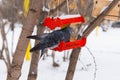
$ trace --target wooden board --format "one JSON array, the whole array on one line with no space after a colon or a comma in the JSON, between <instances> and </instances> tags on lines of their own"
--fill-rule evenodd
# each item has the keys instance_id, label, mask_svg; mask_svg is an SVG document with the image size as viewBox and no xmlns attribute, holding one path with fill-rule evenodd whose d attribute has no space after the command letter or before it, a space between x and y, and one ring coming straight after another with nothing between
<instances>
[{"instance_id":1,"label":"wooden board","mask_svg":"<svg viewBox=\"0 0 120 80\"><path fill-rule=\"evenodd\" d=\"M92 14L94 17L98 16L101 12L101 10L105 7L109 5L110 1L107 1L103 0L105 1L101 0L94 0L94 6Z\"/></svg>"},{"instance_id":2,"label":"wooden board","mask_svg":"<svg viewBox=\"0 0 120 80\"><path fill-rule=\"evenodd\" d=\"M114 21L118 21L119 19L118 15L117 17L113 16L106 16L105 19Z\"/></svg>"},{"instance_id":3,"label":"wooden board","mask_svg":"<svg viewBox=\"0 0 120 80\"><path fill-rule=\"evenodd\" d=\"M112 1L106 0L95 0L94 2L94 6L92 14L93 17L97 17L110 3ZM119 3L112 9L108 15L106 15L105 19L114 20L116 21L119 20L120 15L119 17L120 13L120 0ZM96 1L97 1L97 2L96 3Z\"/></svg>"},{"instance_id":4,"label":"wooden board","mask_svg":"<svg viewBox=\"0 0 120 80\"><path fill-rule=\"evenodd\" d=\"M116 21L119 20L120 14L120 0L119 2L110 12L105 18L107 19Z\"/></svg>"}]
</instances>

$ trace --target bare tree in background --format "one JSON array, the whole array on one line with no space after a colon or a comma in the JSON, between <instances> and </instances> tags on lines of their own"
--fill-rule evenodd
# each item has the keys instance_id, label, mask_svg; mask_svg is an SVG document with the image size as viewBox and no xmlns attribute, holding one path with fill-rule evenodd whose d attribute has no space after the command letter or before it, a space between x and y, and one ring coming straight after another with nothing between
<instances>
[{"instance_id":1,"label":"bare tree in background","mask_svg":"<svg viewBox=\"0 0 120 80\"><path fill-rule=\"evenodd\" d=\"M0 13L1 17L0 15L0 21L1 25L0 26L2 38L3 43L2 46L1 54L2 58L5 62L9 70L9 67L11 63L10 56L10 52L8 48L8 44L9 45L7 40L6 37L7 32L5 32L5 25L9 22L3 22L3 19L7 19L11 24L10 27L13 32L14 28L14 24L17 20L18 19L17 16L19 15L17 11L18 8L16 8L20 5L15 6L15 0L2 0L0 6ZM4 59L6 58L3 56L3 52L5 49L6 57L8 58ZM22 0L18 0L20 1ZM12 55L12 52L11 53Z\"/></svg>"},{"instance_id":2,"label":"bare tree in background","mask_svg":"<svg viewBox=\"0 0 120 80\"><path fill-rule=\"evenodd\" d=\"M0 10L1 11L0 14L2 15L0 16L1 27L0 28L1 29L2 41L3 41L3 44L2 44L1 56L2 56L2 58L5 62L8 68L10 66L10 54L8 50L8 43L7 44L6 33L5 33L5 30L4 27L6 25L6 22L5 23L3 23L3 18L7 18L8 17L8 12L5 12L5 9L6 11L10 11L10 8L9 7L11 7L11 3L10 4L8 4L8 1L5 0L4 1L2 1L1 5L0 5ZM5 57L3 56L3 52L5 49L6 57L7 57L7 60L5 60ZM8 5L7 4L8 4Z\"/></svg>"},{"instance_id":3,"label":"bare tree in background","mask_svg":"<svg viewBox=\"0 0 120 80\"><path fill-rule=\"evenodd\" d=\"M40 15L42 10L41 6L42 8L42 1L40 0L31 0L29 12L26 20L25 21L23 25L24 25L22 31L21 35L20 36L16 50L13 58L12 65L11 65L8 73L7 80L18 80L21 75L21 70L25 55L26 49L28 45L29 39L26 38L26 36L31 35L33 31L34 27L38 22L38 18L39 19L41 15Z\"/></svg>"}]
</instances>

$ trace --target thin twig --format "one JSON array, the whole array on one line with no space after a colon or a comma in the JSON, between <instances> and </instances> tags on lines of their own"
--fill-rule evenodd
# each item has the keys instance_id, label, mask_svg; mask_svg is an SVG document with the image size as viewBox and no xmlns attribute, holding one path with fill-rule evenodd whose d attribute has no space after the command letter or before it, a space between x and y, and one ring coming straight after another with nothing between
<instances>
[{"instance_id":1,"label":"thin twig","mask_svg":"<svg viewBox=\"0 0 120 80\"><path fill-rule=\"evenodd\" d=\"M94 79L93 80L97 79L96 78L97 68L97 66L95 58L93 54L87 46L85 46L86 48L89 52L93 59L95 67L94 75Z\"/></svg>"},{"instance_id":2,"label":"thin twig","mask_svg":"<svg viewBox=\"0 0 120 80\"><path fill-rule=\"evenodd\" d=\"M2 29L1 27L1 32L3 43L2 54L4 49L5 50L6 56L6 58L8 66L10 66L10 56L8 48L8 43L6 37L6 35L4 29L4 25L5 25L4 23Z\"/></svg>"},{"instance_id":3,"label":"thin twig","mask_svg":"<svg viewBox=\"0 0 120 80\"><path fill-rule=\"evenodd\" d=\"M1 54L1 58L5 63L7 67L8 70L9 68L9 67L8 63L3 55L3 51L5 47L5 45L3 41L1 53L0 54Z\"/></svg>"}]
</instances>

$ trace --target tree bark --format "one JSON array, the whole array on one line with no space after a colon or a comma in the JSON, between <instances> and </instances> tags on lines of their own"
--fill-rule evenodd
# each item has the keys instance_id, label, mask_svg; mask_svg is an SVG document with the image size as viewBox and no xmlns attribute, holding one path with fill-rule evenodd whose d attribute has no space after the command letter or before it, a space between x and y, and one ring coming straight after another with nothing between
<instances>
[{"instance_id":1,"label":"tree bark","mask_svg":"<svg viewBox=\"0 0 120 80\"><path fill-rule=\"evenodd\" d=\"M39 57L40 55L39 54L40 52L39 51L35 51L34 53L33 51L32 58L30 68L29 75L28 76L28 80L36 80L37 76L38 68L38 63L40 58ZM43 33L44 29L44 27L40 26L38 26L37 34L39 34ZM36 40L35 43L35 45L38 44L39 41Z\"/></svg>"},{"instance_id":2,"label":"tree bark","mask_svg":"<svg viewBox=\"0 0 120 80\"><path fill-rule=\"evenodd\" d=\"M100 14L96 19L92 21L86 30L84 31L83 36L87 37L94 29L103 19L105 16L106 15L107 15L118 2L120 0L113 0L113 2ZM81 48L76 48L78 49L74 49L71 54L70 61L67 73L66 78L65 80L73 80L73 78L76 66L78 58L78 57L80 53ZM79 38L81 38L80 35Z\"/></svg>"},{"instance_id":3,"label":"tree bark","mask_svg":"<svg viewBox=\"0 0 120 80\"><path fill-rule=\"evenodd\" d=\"M81 50L81 48L77 48L75 49L71 52L69 65L67 73L65 80L73 80L73 78L75 70L77 63L78 57L79 59L79 54ZM79 39L82 37L78 36L78 40Z\"/></svg>"},{"instance_id":4,"label":"tree bark","mask_svg":"<svg viewBox=\"0 0 120 80\"><path fill-rule=\"evenodd\" d=\"M43 5L42 4L41 0L31 0L31 2L29 12L26 20L23 27L22 32L20 36L16 50L14 55L12 63L9 70L8 71L7 80L18 80L21 75L21 70L25 55L26 49L28 45L29 39L26 38L26 36L31 35L33 31L35 24L37 24L38 19L40 16L40 14L42 10L43 9L39 7Z\"/></svg>"}]
</instances>

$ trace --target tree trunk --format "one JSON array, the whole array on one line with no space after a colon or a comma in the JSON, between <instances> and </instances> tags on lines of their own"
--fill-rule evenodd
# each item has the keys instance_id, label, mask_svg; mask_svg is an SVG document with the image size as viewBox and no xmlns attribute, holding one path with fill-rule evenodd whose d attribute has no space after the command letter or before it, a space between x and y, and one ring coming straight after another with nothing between
<instances>
[{"instance_id":1,"label":"tree trunk","mask_svg":"<svg viewBox=\"0 0 120 80\"><path fill-rule=\"evenodd\" d=\"M73 50L70 56L70 61L67 73L66 78L65 80L73 80L73 78L76 66L78 58L79 58L79 54L81 50L81 48L77 48ZM80 36L78 36L78 39L80 39Z\"/></svg>"},{"instance_id":2,"label":"tree trunk","mask_svg":"<svg viewBox=\"0 0 120 80\"><path fill-rule=\"evenodd\" d=\"M25 55L26 49L28 45L29 39L26 38L26 36L31 35L33 31L35 24L37 24L37 21L39 20L37 20L40 16L40 14L42 10L43 9L39 7L43 5L42 4L41 0L31 0L31 2L29 12L26 20L23 27L22 32L20 36L16 50L14 55L12 63L9 70L8 69L8 73L7 80L18 80L21 75L21 70Z\"/></svg>"},{"instance_id":3,"label":"tree trunk","mask_svg":"<svg viewBox=\"0 0 120 80\"><path fill-rule=\"evenodd\" d=\"M103 19L105 16L106 15L107 15L118 2L120 0L114 0L101 14L94 20L93 20L85 31L84 30L83 36L86 36L87 37L94 29ZM78 57L80 53L81 48L76 48L78 49L74 49L71 54L70 61L67 73L66 78L65 80L73 80L73 78L76 66L78 58ZM80 37L79 36L79 38L80 38Z\"/></svg>"},{"instance_id":4,"label":"tree trunk","mask_svg":"<svg viewBox=\"0 0 120 80\"><path fill-rule=\"evenodd\" d=\"M37 72L38 68L39 56L39 51L36 51L36 52L32 54L32 57L30 69L28 77L28 80L36 80L37 76L37 74L38 70Z\"/></svg>"},{"instance_id":5,"label":"tree trunk","mask_svg":"<svg viewBox=\"0 0 120 80\"><path fill-rule=\"evenodd\" d=\"M30 69L28 77L28 80L36 80L37 76L38 69L39 55L40 52L39 51L35 51L32 55L31 66L30 64ZM44 29L44 27L38 26L37 34L39 34L43 33ZM35 45L38 44L39 41L36 40L35 43Z\"/></svg>"}]
</instances>

